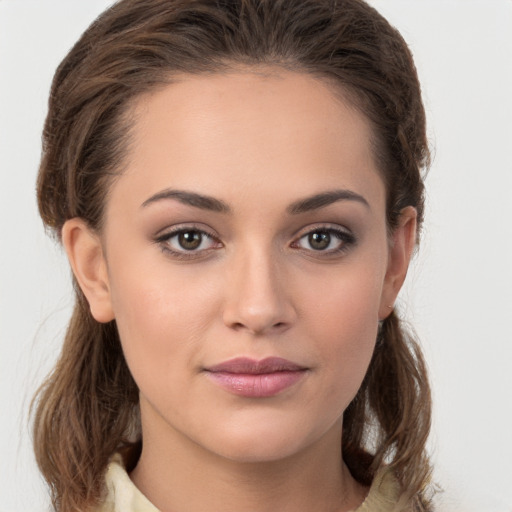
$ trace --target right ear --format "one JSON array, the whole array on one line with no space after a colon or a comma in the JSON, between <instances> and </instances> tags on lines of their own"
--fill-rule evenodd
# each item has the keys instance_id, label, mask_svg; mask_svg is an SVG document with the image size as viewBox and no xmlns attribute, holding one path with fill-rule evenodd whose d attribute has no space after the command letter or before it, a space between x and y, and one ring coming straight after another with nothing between
<instances>
[{"instance_id":1,"label":"right ear","mask_svg":"<svg viewBox=\"0 0 512 512\"><path fill-rule=\"evenodd\" d=\"M92 316L99 322L105 323L114 319L106 261L101 241L97 233L89 227L82 218L72 218L65 222L61 232L63 245L65 249L75 277L88 302Z\"/></svg>"}]
</instances>

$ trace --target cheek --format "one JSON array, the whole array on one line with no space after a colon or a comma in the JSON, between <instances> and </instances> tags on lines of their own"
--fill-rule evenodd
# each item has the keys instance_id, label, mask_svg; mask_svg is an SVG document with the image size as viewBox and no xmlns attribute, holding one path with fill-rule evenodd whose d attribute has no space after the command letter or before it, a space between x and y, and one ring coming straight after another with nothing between
<instances>
[{"instance_id":1,"label":"cheek","mask_svg":"<svg viewBox=\"0 0 512 512\"><path fill-rule=\"evenodd\" d=\"M357 264L338 268L331 272L318 273L305 281L302 286L303 290L301 304L302 315L317 325L318 329L332 334L338 333L342 336L358 337L358 333L363 337L375 331L378 323L378 316L383 286L385 269L382 264L370 265L361 262Z\"/></svg>"},{"instance_id":2,"label":"cheek","mask_svg":"<svg viewBox=\"0 0 512 512\"><path fill-rule=\"evenodd\" d=\"M316 275L316 286L311 286L303 301L303 315L307 322L309 338L315 340L315 352L321 358L319 364L324 370L325 385L332 391L332 399L345 408L357 392L369 366L375 345L378 327L378 316L384 271L380 266L367 266L362 264L350 266L350 272L345 272L338 268L337 274L321 279Z\"/></svg>"},{"instance_id":3,"label":"cheek","mask_svg":"<svg viewBox=\"0 0 512 512\"><path fill-rule=\"evenodd\" d=\"M217 309L216 300L210 288L197 279L190 279L186 272L175 271L169 273L169 265L154 265L145 267L125 259L122 265L118 265L115 272L111 277L111 291L113 308L125 357L136 381L161 372L169 378L179 373L180 368L188 368L194 366L200 353L200 342Z\"/></svg>"}]
</instances>

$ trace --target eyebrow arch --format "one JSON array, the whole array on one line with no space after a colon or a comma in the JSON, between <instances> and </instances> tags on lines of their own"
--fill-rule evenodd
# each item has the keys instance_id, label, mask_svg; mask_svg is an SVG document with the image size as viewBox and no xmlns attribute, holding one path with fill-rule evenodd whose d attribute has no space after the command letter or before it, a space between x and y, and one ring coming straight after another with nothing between
<instances>
[{"instance_id":1,"label":"eyebrow arch","mask_svg":"<svg viewBox=\"0 0 512 512\"><path fill-rule=\"evenodd\" d=\"M294 215L303 213L322 208L338 201L344 200L355 201L364 205L370 210L370 206L367 200L362 196L352 191L344 189L339 190L335 190L323 192L299 200L292 203L287 209L287 213Z\"/></svg>"},{"instance_id":2,"label":"eyebrow arch","mask_svg":"<svg viewBox=\"0 0 512 512\"><path fill-rule=\"evenodd\" d=\"M142 203L142 207L146 207L161 200L174 199L184 204L198 208L215 212L224 213L231 213L231 208L224 202L218 199L208 196L192 192L172 189L167 189L153 195Z\"/></svg>"}]
</instances>

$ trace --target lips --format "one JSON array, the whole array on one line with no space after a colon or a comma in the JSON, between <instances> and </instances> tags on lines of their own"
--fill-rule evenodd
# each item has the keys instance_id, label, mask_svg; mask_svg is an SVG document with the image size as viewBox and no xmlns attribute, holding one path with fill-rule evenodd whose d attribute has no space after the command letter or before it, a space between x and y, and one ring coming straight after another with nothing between
<instances>
[{"instance_id":1,"label":"lips","mask_svg":"<svg viewBox=\"0 0 512 512\"><path fill-rule=\"evenodd\" d=\"M227 391L236 395L253 398L262 398L276 395L292 386L304 378L307 368L282 358L272 357L258 361L248 358L237 358L223 362L205 369L206 375L215 383Z\"/></svg>"}]
</instances>

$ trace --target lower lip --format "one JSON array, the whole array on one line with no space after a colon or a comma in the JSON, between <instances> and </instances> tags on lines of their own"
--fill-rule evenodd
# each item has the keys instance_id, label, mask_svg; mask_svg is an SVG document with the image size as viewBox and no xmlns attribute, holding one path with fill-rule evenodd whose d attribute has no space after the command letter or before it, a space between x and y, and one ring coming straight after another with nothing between
<instances>
[{"instance_id":1,"label":"lower lip","mask_svg":"<svg viewBox=\"0 0 512 512\"><path fill-rule=\"evenodd\" d=\"M207 372L208 377L217 384L226 390L236 395L253 398L261 398L274 396L294 385L303 378L305 374L305 369L298 371L281 371L272 373L258 374L241 374L222 372Z\"/></svg>"}]
</instances>

